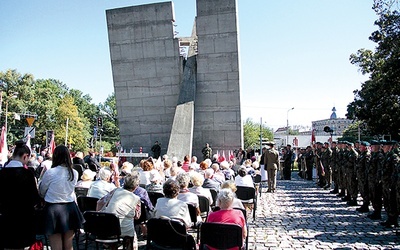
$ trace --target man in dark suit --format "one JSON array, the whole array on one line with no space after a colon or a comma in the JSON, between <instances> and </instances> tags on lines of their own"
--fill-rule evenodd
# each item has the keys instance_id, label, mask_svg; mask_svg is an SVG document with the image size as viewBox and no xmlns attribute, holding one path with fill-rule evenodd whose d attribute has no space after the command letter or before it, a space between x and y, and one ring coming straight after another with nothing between
<instances>
[{"instance_id":1,"label":"man in dark suit","mask_svg":"<svg viewBox=\"0 0 400 250\"><path fill-rule=\"evenodd\" d=\"M204 182L202 186L204 188L215 189L213 190L219 191L220 187L220 183L212 179L212 178L214 174L214 170L210 168L205 170L205 178Z\"/></svg>"}]
</instances>

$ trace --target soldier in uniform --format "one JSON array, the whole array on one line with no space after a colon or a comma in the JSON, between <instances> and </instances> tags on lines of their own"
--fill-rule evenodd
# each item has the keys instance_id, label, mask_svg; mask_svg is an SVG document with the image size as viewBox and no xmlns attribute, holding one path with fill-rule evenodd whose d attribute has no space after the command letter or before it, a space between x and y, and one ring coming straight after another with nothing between
<instances>
[{"instance_id":1,"label":"soldier in uniform","mask_svg":"<svg viewBox=\"0 0 400 250\"><path fill-rule=\"evenodd\" d=\"M398 219L396 195L396 175L399 162L399 157L393 149L394 144L397 144L393 141L383 142L383 149L385 158L382 167L382 181L383 199L383 203L386 213L387 211L388 218L386 221L381 223L383 225L387 227L391 227L393 226L398 227Z\"/></svg>"},{"instance_id":2,"label":"soldier in uniform","mask_svg":"<svg viewBox=\"0 0 400 250\"><path fill-rule=\"evenodd\" d=\"M333 183L334 181L334 188L330 193L334 194L338 194L339 192L339 171L338 154L338 150L336 141L333 141L331 144L332 157L331 158L332 177L332 179Z\"/></svg>"},{"instance_id":3,"label":"soldier in uniform","mask_svg":"<svg viewBox=\"0 0 400 250\"><path fill-rule=\"evenodd\" d=\"M358 192L357 187L356 168L356 164L358 156L358 153L355 151L353 143L349 142L347 142L347 147L348 149L346 167L346 173L347 187L350 198L350 199L347 203L348 205L353 206L357 206L357 198Z\"/></svg>"},{"instance_id":4,"label":"soldier in uniform","mask_svg":"<svg viewBox=\"0 0 400 250\"><path fill-rule=\"evenodd\" d=\"M369 166L367 172L368 179L369 195L372 206L374 210L371 214L368 215L368 218L375 220L381 219L382 199L382 187L381 176L380 172L382 169L382 165L384 160L384 156L381 150L381 143L376 140L372 140L370 144L371 144L371 157Z\"/></svg>"},{"instance_id":5,"label":"soldier in uniform","mask_svg":"<svg viewBox=\"0 0 400 250\"><path fill-rule=\"evenodd\" d=\"M339 194L336 196L341 197L345 197L346 193L345 194L346 190L345 180L346 176L345 175L345 171L343 162L344 156L344 150L345 146L344 142L340 141L338 141L338 157L337 161L338 165L338 176Z\"/></svg>"},{"instance_id":6,"label":"soldier in uniform","mask_svg":"<svg viewBox=\"0 0 400 250\"><path fill-rule=\"evenodd\" d=\"M321 163L322 149L322 145L324 145L320 142L317 142L316 144L316 148L314 151L315 164L317 172L318 177L318 181L317 185L321 187L325 186L324 181L324 174L325 176L324 170L322 167Z\"/></svg>"},{"instance_id":7,"label":"soldier in uniform","mask_svg":"<svg viewBox=\"0 0 400 250\"><path fill-rule=\"evenodd\" d=\"M312 146L307 146L305 155L306 169L306 176L307 180L312 180L313 178L312 173L314 165L313 166L314 160L314 156L313 151L311 147Z\"/></svg>"},{"instance_id":8,"label":"soldier in uniform","mask_svg":"<svg viewBox=\"0 0 400 250\"><path fill-rule=\"evenodd\" d=\"M212 154L212 150L208 143L206 143L204 148L202 150L203 158L204 160L209 159L211 159Z\"/></svg>"},{"instance_id":9,"label":"soldier in uniform","mask_svg":"<svg viewBox=\"0 0 400 250\"><path fill-rule=\"evenodd\" d=\"M329 146L329 143L325 142L323 146L324 149L321 158L321 162L324 168L325 175L325 179L324 181L326 185L325 184L324 189L330 189L331 185L331 180L332 171L331 167L332 151Z\"/></svg>"},{"instance_id":10,"label":"soldier in uniform","mask_svg":"<svg viewBox=\"0 0 400 250\"><path fill-rule=\"evenodd\" d=\"M343 144L342 164L342 167L345 179L344 177L345 196L342 199L342 201L349 201L351 200L350 189L350 183L348 182L349 178L349 172L347 166L348 159L349 155L349 151L348 144L350 142L344 141Z\"/></svg>"},{"instance_id":11,"label":"soldier in uniform","mask_svg":"<svg viewBox=\"0 0 400 250\"><path fill-rule=\"evenodd\" d=\"M275 192L276 188L276 178L277 170L278 170L280 166L279 153L274 147L275 143L273 142L268 142L267 145L271 147L270 148L266 150L264 158L264 165L266 168L268 176L268 188L267 192Z\"/></svg>"},{"instance_id":12,"label":"soldier in uniform","mask_svg":"<svg viewBox=\"0 0 400 250\"><path fill-rule=\"evenodd\" d=\"M360 153L358 157L357 164L356 173L357 175L358 189L360 193L363 200L363 202L362 206L356 209L358 211L363 213L365 212L369 212L369 207L370 201L368 191L368 180L367 175L368 169L370 164L371 154L368 148L371 145L367 142L365 141L361 141L359 147Z\"/></svg>"}]
</instances>

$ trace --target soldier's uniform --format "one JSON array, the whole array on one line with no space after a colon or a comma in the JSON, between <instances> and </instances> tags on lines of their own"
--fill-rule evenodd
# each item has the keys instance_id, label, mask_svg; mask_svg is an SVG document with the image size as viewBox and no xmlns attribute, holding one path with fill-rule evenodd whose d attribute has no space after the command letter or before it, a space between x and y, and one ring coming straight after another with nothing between
<instances>
[{"instance_id":1,"label":"soldier's uniform","mask_svg":"<svg viewBox=\"0 0 400 250\"><path fill-rule=\"evenodd\" d=\"M372 206L374 210L373 213L369 214L368 217L374 220L381 219L382 199L382 186L381 177L382 165L384 161L384 156L380 148L380 142L375 140L371 141L371 145L373 149L371 156L370 163L367 172L368 179L369 195Z\"/></svg>"},{"instance_id":2,"label":"soldier's uniform","mask_svg":"<svg viewBox=\"0 0 400 250\"><path fill-rule=\"evenodd\" d=\"M313 179L312 172L314 165L313 158L314 160L314 154L312 150L308 146L306 150L308 150L305 155L306 167L306 172L307 180L311 180Z\"/></svg>"},{"instance_id":3,"label":"soldier's uniform","mask_svg":"<svg viewBox=\"0 0 400 250\"><path fill-rule=\"evenodd\" d=\"M350 189L350 182L352 181L349 181L350 174L348 170L347 163L349 159L349 150L347 145L349 142L345 141L347 142L344 142L343 152L342 159L342 167L344 175L344 186L346 191L345 193L345 197L342 198L343 201L349 201L351 200Z\"/></svg>"},{"instance_id":4,"label":"soldier's uniform","mask_svg":"<svg viewBox=\"0 0 400 250\"><path fill-rule=\"evenodd\" d=\"M398 226L397 217L398 217L397 208L397 202L396 197L397 193L396 188L397 177L396 177L399 161L399 157L394 150L389 150L384 153L385 158L382 170L382 181L383 199L383 203L385 210L387 213L388 217L387 221L381 223L387 227ZM390 146L394 145L394 142L384 142L384 151L385 149L385 144Z\"/></svg>"},{"instance_id":5,"label":"soldier's uniform","mask_svg":"<svg viewBox=\"0 0 400 250\"><path fill-rule=\"evenodd\" d=\"M327 185L323 187L326 189L330 188L331 184L331 165L332 151L330 148L328 143L324 143L324 146L322 146L326 149L322 152L321 158L321 162L324 169L325 174L324 179L324 183Z\"/></svg>"},{"instance_id":6,"label":"soldier's uniform","mask_svg":"<svg viewBox=\"0 0 400 250\"><path fill-rule=\"evenodd\" d=\"M370 201L368 193L368 181L367 174L370 162L371 156L371 154L368 148L365 147L369 146L371 145L367 142L363 141L361 142L360 143L360 153L358 157L357 164L356 173L357 175L358 189L363 199L363 203L361 207L356 209L358 210L356 211L363 212L369 212L369 207Z\"/></svg>"},{"instance_id":7,"label":"soldier's uniform","mask_svg":"<svg viewBox=\"0 0 400 250\"><path fill-rule=\"evenodd\" d=\"M338 149L336 146L336 142L332 142L332 148L331 146L332 155L331 160L332 176L332 180L334 183L334 188L330 193L336 194L339 193L339 178L338 180L339 175L339 171L338 156Z\"/></svg>"},{"instance_id":8,"label":"soldier's uniform","mask_svg":"<svg viewBox=\"0 0 400 250\"><path fill-rule=\"evenodd\" d=\"M352 143L347 143L349 149L347 155L346 169L346 173L347 187L350 198L350 200L347 204L351 206L356 206L357 204L357 199L358 191L357 187L358 187L357 183L356 172L356 164L358 156L358 153L354 150L353 145Z\"/></svg>"},{"instance_id":9,"label":"soldier's uniform","mask_svg":"<svg viewBox=\"0 0 400 250\"><path fill-rule=\"evenodd\" d=\"M344 197L346 194L346 183L345 178L346 180L344 165L344 142L340 142L342 141L338 142L339 149L338 150L337 165L338 163L338 183L340 191L338 195L336 196L340 197Z\"/></svg>"}]
</instances>

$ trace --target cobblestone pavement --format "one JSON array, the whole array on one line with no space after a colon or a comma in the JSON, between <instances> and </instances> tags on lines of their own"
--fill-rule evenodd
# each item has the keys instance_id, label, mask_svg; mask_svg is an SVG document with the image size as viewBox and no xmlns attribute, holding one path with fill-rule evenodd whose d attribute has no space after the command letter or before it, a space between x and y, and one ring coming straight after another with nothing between
<instances>
[{"instance_id":1,"label":"cobblestone pavement","mask_svg":"<svg viewBox=\"0 0 400 250\"><path fill-rule=\"evenodd\" d=\"M400 249L400 236L396 236L393 229L388 229L380 225L378 221L369 220L366 213L362 214L356 211L356 207L349 207L335 195L326 190L317 187L314 181L307 181L299 178L294 172L292 180L278 180L276 193L266 193L264 189L258 201L255 221L249 216L248 222L250 227L249 234L249 249L374 249ZM387 215L383 211L383 219Z\"/></svg>"}]
</instances>

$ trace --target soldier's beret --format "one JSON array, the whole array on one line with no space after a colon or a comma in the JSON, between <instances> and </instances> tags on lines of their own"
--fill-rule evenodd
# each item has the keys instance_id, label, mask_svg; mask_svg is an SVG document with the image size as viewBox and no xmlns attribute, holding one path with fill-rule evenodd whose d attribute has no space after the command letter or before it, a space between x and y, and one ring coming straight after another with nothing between
<instances>
[{"instance_id":1,"label":"soldier's beret","mask_svg":"<svg viewBox=\"0 0 400 250\"><path fill-rule=\"evenodd\" d=\"M381 143L377 140L371 140L370 144L373 145L380 145Z\"/></svg>"},{"instance_id":2,"label":"soldier's beret","mask_svg":"<svg viewBox=\"0 0 400 250\"><path fill-rule=\"evenodd\" d=\"M354 144L350 142L346 141L346 144L349 146L354 146Z\"/></svg>"},{"instance_id":3,"label":"soldier's beret","mask_svg":"<svg viewBox=\"0 0 400 250\"><path fill-rule=\"evenodd\" d=\"M364 146L370 146L370 143L366 141L361 141L361 143L360 144Z\"/></svg>"},{"instance_id":4,"label":"soldier's beret","mask_svg":"<svg viewBox=\"0 0 400 250\"><path fill-rule=\"evenodd\" d=\"M335 141L330 142L333 144L337 144L339 142Z\"/></svg>"},{"instance_id":5,"label":"soldier's beret","mask_svg":"<svg viewBox=\"0 0 400 250\"><path fill-rule=\"evenodd\" d=\"M383 145L394 145L398 142L394 141L385 141L387 142Z\"/></svg>"},{"instance_id":6,"label":"soldier's beret","mask_svg":"<svg viewBox=\"0 0 400 250\"><path fill-rule=\"evenodd\" d=\"M317 145L324 145L320 142L316 142Z\"/></svg>"},{"instance_id":7,"label":"soldier's beret","mask_svg":"<svg viewBox=\"0 0 400 250\"><path fill-rule=\"evenodd\" d=\"M323 143L329 145L329 143L327 142L325 142Z\"/></svg>"}]
</instances>

